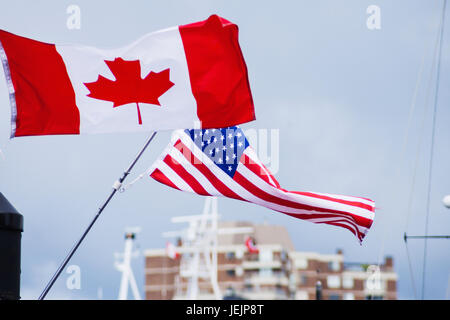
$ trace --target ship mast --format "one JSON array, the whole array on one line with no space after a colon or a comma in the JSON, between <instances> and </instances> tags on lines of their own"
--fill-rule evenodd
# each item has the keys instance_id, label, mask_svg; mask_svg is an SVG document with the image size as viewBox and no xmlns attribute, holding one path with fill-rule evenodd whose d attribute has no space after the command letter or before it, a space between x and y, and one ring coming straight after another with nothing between
<instances>
[{"instance_id":1,"label":"ship mast","mask_svg":"<svg viewBox=\"0 0 450 320\"><path fill-rule=\"evenodd\" d=\"M178 298L193 300L198 299L201 293L199 289L199 279L209 280L213 293L215 299L219 300L223 298L217 279L217 265L218 235L223 234L228 234L249 233L253 232L253 228L249 227L223 228L218 228L218 221L219 217L218 210L218 202L216 197L206 197L203 210L203 214L197 215L174 217L170 220L174 223L188 223L189 227L183 230L163 233L163 237L167 238L172 237L180 237L182 240L182 246L176 249L182 254L180 268L180 277L186 279L188 284L186 295Z\"/></svg>"},{"instance_id":2,"label":"ship mast","mask_svg":"<svg viewBox=\"0 0 450 320\"><path fill-rule=\"evenodd\" d=\"M140 232L140 228L127 228L125 235L125 244L123 253L115 253L115 268L122 273L121 282L119 291L118 300L127 300L128 294L128 287L130 286L135 300L141 300L141 298L136 282L133 271L131 265L131 259L137 257L139 253L136 251L133 252L133 243L135 239L137 233Z\"/></svg>"}]
</instances>

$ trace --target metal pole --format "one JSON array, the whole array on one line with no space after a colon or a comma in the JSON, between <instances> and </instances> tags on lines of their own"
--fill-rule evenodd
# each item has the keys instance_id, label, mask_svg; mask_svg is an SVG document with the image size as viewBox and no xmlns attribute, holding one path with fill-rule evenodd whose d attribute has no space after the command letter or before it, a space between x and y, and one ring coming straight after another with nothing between
<instances>
[{"instance_id":1,"label":"metal pole","mask_svg":"<svg viewBox=\"0 0 450 320\"><path fill-rule=\"evenodd\" d=\"M0 300L20 300L20 285L21 263L21 234L23 231L23 217L0 192Z\"/></svg>"},{"instance_id":2,"label":"metal pole","mask_svg":"<svg viewBox=\"0 0 450 320\"><path fill-rule=\"evenodd\" d=\"M99 209L97 213L81 237L70 251L57 270L37 300L43 300L57 279L84 239L102 212L108 204L122 184L123 182L130 173L134 166L153 139L157 132L155 131L148 139L143 147L128 168L117 181L113 184L113 189L111 193L107 199L104 203Z\"/></svg>"},{"instance_id":3,"label":"metal pole","mask_svg":"<svg viewBox=\"0 0 450 320\"><path fill-rule=\"evenodd\" d=\"M316 300L322 300L322 284L320 280L319 279L316 283Z\"/></svg>"},{"instance_id":4,"label":"metal pole","mask_svg":"<svg viewBox=\"0 0 450 320\"><path fill-rule=\"evenodd\" d=\"M405 232L404 236L404 240L406 243L407 239L450 239L450 235L433 235L415 236L408 236Z\"/></svg>"}]
</instances>

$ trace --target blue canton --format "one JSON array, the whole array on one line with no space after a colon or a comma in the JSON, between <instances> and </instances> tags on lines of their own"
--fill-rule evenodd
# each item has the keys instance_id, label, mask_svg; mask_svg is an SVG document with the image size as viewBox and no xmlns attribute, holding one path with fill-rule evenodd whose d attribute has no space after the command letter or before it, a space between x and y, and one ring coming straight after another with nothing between
<instances>
[{"instance_id":1,"label":"blue canton","mask_svg":"<svg viewBox=\"0 0 450 320\"><path fill-rule=\"evenodd\" d=\"M232 178L236 171L241 157L244 151L249 145L249 144L243 132L239 127L234 126L232 127L217 129L198 129L186 130L186 131L194 142L218 167Z\"/></svg>"}]
</instances>

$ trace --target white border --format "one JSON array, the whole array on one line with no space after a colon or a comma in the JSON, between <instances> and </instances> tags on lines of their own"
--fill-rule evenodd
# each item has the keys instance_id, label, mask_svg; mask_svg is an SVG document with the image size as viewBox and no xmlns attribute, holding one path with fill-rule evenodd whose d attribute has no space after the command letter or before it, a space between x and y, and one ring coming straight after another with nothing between
<instances>
[{"instance_id":1,"label":"white border","mask_svg":"<svg viewBox=\"0 0 450 320\"><path fill-rule=\"evenodd\" d=\"M16 130L17 108L15 95L15 91L12 80L8 61L5 50L4 49L0 40L0 58L2 61L4 71L6 79L8 91L9 91L9 95L11 108L11 134L10 139L14 138L15 136Z\"/></svg>"}]
</instances>

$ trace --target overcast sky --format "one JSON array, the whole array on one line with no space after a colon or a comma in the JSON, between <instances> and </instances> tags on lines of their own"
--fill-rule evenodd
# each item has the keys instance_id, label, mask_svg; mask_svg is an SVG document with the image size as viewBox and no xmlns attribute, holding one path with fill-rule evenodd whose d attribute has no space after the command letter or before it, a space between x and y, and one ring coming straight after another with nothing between
<instances>
[{"instance_id":1,"label":"overcast sky","mask_svg":"<svg viewBox=\"0 0 450 320\"><path fill-rule=\"evenodd\" d=\"M345 229L302 221L253 205L229 199L219 199L219 210L224 220L243 220L283 225L288 229L297 250L333 253L340 247L344 252L345 261L376 263L386 255L393 255L395 271L399 274L398 298L413 299L414 294L403 237L404 232L417 235L424 234L432 111L436 74L431 75L430 99L426 102L433 52L443 1L413 0L386 0L244 1L240 0L206 1L4 1L0 14L0 28L24 36L51 43L75 43L107 48L121 47L147 33L172 26L203 20L215 13L237 24L240 29L240 42L248 67L257 120L242 127L246 129L278 129L280 146L278 180L285 189L324 192L368 197L375 200L378 208L373 226L362 245ZM109 193L111 186L145 142L147 134L116 134L26 137L10 140L10 107L6 83L0 75L0 183L0 190L24 216L25 229L22 246L22 296L26 299L36 299L68 251L79 237ZM137 242L141 249L163 247L162 231L173 230L170 217L200 213L205 198L171 189L150 179L144 179L112 201L70 263L81 267L82 290L68 290L65 285L68 275L63 273L48 298L96 299L98 288L103 289L103 298L116 299L121 275L113 268L114 252L123 250L123 233L126 226L142 226ZM450 192L450 90L450 21L446 22L442 53L440 94L438 102L429 223L429 234L450 234L450 211L442 205L441 198ZM445 299L450 279L450 240L428 240L425 298L430 299ZM170 132L160 132L134 170L134 177L147 169L169 141ZM420 297L422 285L423 240L410 240L408 245L416 288ZM81 10L81 30L69 30L66 26L67 6L77 4ZM381 10L381 30L369 30L366 25L368 5L378 5ZM417 93L417 103L408 126L409 112L422 60L423 71ZM133 261L139 288L143 290L143 256Z\"/></svg>"}]
</instances>

